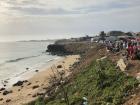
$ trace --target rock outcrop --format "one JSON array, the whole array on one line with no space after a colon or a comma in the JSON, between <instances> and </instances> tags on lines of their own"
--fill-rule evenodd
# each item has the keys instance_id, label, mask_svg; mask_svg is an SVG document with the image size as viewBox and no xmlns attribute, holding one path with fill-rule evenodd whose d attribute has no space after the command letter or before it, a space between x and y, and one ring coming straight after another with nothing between
<instances>
[{"instance_id":1,"label":"rock outcrop","mask_svg":"<svg viewBox=\"0 0 140 105\"><path fill-rule=\"evenodd\" d=\"M81 42L77 43L75 41L75 43L61 44L54 44L48 45L47 49L47 53L48 52L54 55L63 55L61 56L66 55L79 54L83 54L91 48L91 47L90 43L79 43Z\"/></svg>"},{"instance_id":2,"label":"rock outcrop","mask_svg":"<svg viewBox=\"0 0 140 105\"><path fill-rule=\"evenodd\" d=\"M69 51L65 48L65 45L56 44L52 44L48 46L48 48L47 52L50 52L51 54L58 55L69 54L73 53Z\"/></svg>"}]
</instances>

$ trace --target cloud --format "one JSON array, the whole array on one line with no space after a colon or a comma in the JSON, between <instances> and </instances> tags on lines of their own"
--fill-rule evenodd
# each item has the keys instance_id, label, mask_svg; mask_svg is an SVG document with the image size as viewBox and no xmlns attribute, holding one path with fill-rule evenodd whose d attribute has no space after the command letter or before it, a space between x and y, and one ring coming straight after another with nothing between
<instances>
[{"instance_id":1,"label":"cloud","mask_svg":"<svg viewBox=\"0 0 140 105\"><path fill-rule=\"evenodd\" d=\"M0 13L2 14L17 15L15 16L19 15L23 16L24 15L59 15L76 14L86 14L92 12L98 12L107 11L115 9L123 9L128 8L135 7L140 5L140 1L138 0L118 0L82 0L1 0L0 5Z\"/></svg>"},{"instance_id":2,"label":"cloud","mask_svg":"<svg viewBox=\"0 0 140 105\"><path fill-rule=\"evenodd\" d=\"M48 16L37 17L33 16L31 17L15 18L10 21L6 24L0 25L0 29L1 35L5 33L6 34L11 35L9 34L13 35L17 34L18 35L22 34L23 35L40 35L40 34L44 35L45 34L50 35L54 34L53 35L61 34L59 35L74 34L72 35L79 34L91 34L95 32L96 33L102 30L106 30L104 31L116 29L119 30L134 31L138 31L140 26L140 22L139 21L140 15L139 13L140 7L136 7L134 8L129 8L121 10L114 10L107 12L97 13L83 14L71 16L67 15L63 16L54 16L56 15Z\"/></svg>"},{"instance_id":3,"label":"cloud","mask_svg":"<svg viewBox=\"0 0 140 105\"><path fill-rule=\"evenodd\" d=\"M9 39L9 40L32 39L39 39L52 38L73 37L80 36L85 34L94 35L100 31L104 30L105 31L115 30L130 31L139 31L140 23L139 18L140 20L140 0L105 0L1 0L0 3L0 40L5 40Z\"/></svg>"}]
</instances>

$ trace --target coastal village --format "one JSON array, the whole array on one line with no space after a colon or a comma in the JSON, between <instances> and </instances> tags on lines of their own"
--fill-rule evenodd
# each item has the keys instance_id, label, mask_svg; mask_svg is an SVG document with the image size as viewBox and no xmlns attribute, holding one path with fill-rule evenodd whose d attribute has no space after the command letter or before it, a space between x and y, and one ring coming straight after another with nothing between
<instances>
[{"instance_id":1,"label":"coastal village","mask_svg":"<svg viewBox=\"0 0 140 105\"><path fill-rule=\"evenodd\" d=\"M93 36L86 35L85 37L66 39L58 40L53 44L49 45L46 52L53 55L63 56L63 59L59 61L54 65L48 69L43 71L36 70L35 76L28 80L20 81L14 84L12 88L6 88L6 84L2 87L0 87L0 105L140 105L140 33L129 32L115 31L111 31L106 33L103 31L97 35Z\"/></svg>"}]
</instances>

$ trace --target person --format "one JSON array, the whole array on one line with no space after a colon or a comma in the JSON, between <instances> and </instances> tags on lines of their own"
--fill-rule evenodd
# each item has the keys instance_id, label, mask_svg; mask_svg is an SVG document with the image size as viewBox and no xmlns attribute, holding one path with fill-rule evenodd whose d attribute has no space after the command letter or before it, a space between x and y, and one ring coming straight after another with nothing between
<instances>
[{"instance_id":1,"label":"person","mask_svg":"<svg viewBox=\"0 0 140 105\"><path fill-rule=\"evenodd\" d=\"M133 46L132 59L135 59L137 54L137 43L134 43Z\"/></svg>"},{"instance_id":2,"label":"person","mask_svg":"<svg viewBox=\"0 0 140 105\"><path fill-rule=\"evenodd\" d=\"M128 43L129 42L125 41L123 43L123 49L127 49L127 45Z\"/></svg>"},{"instance_id":3,"label":"person","mask_svg":"<svg viewBox=\"0 0 140 105\"><path fill-rule=\"evenodd\" d=\"M128 58L129 56L132 60L132 55L134 51L132 44L133 43L128 43L128 50L127 48L128 54Z\"/></svg>"},{"instance_id":4,"label":"person","mask_svg":"<svg viewBox=\"0 0 140 105\"><path fill-rule=\"evenodd\" d=\"M123 50L123 42L121 40L120 45L120 49Z\"/></svg>"}]
</instances>

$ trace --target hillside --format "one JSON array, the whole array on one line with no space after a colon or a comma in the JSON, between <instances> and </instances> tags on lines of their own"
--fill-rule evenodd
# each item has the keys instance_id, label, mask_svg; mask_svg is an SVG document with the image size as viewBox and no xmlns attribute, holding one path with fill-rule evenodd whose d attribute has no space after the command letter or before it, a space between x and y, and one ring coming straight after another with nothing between
<instances>
[{"instance_id":1,"label":"hillside","mask_svg":"<svg viewBox=\"0 0 140 105\"><path fill-rule=\"evenodd\" d=\"M118 105L122 104L125 100L125 97L131 94L132 94L133 91L132 90L138 85L138 81L135 79L131 77L127 76L123 73L115 69L115 67L109 60L105 60L101 62L92 62L90 66L85 69L78 74L76 76L72 81L72 82L66 85L65 86L65 90L68 90L68 96L70 104L71 105L80 105L81 100L82 102L82 97L86 97L88 100L89 105L106 105L107 103L113 105ZM61 90L59 90L52 99L45 102L46 104L47 105L65 105L65 101L62 99L64 98L63 91Z\"/></svg>"},{"instance_id":2,"label":"hillside","mask_svg":"<svg viewBox=\"0 0 140 105\"><path fill-rule=\"evenodd\" d=\"M83 97L87 97L88 105L119 105L124 103L129 100L131 95L135 94L136 90L140 90L139 89L138 87L139 83L134 77L126 75L126 73L121 71L120 70L116 68L116 64L114 60L114 58L117 60L119 57L119 55L116 55L116 59L115 55L109 54L108 55L105 48L103 45L97 44L90 45L90 47L85 47L89 50L85 50L85 52L83 52L82 51L79 47L76 49L77 46L78 45L72 46L69 43L69 47L70 47L74 48L70 51L74 51L73 49L75 49L79 51L77 52L82 52L82 59L81 57L80 63L74 65L72 71L73 72L71 76L67 79L65 80L68 81L61 84L61 83L55 87L53 87L54 91L56 91L52 93L50 97L44 98L40 98L34 102L32 102L28 105L80 105L81 102ZM107 56L105 55L109 56L107 58L98 62L96 60L102 57ZM84 49L84 47L81 48Z\"/></svg>"}]
</instances>

